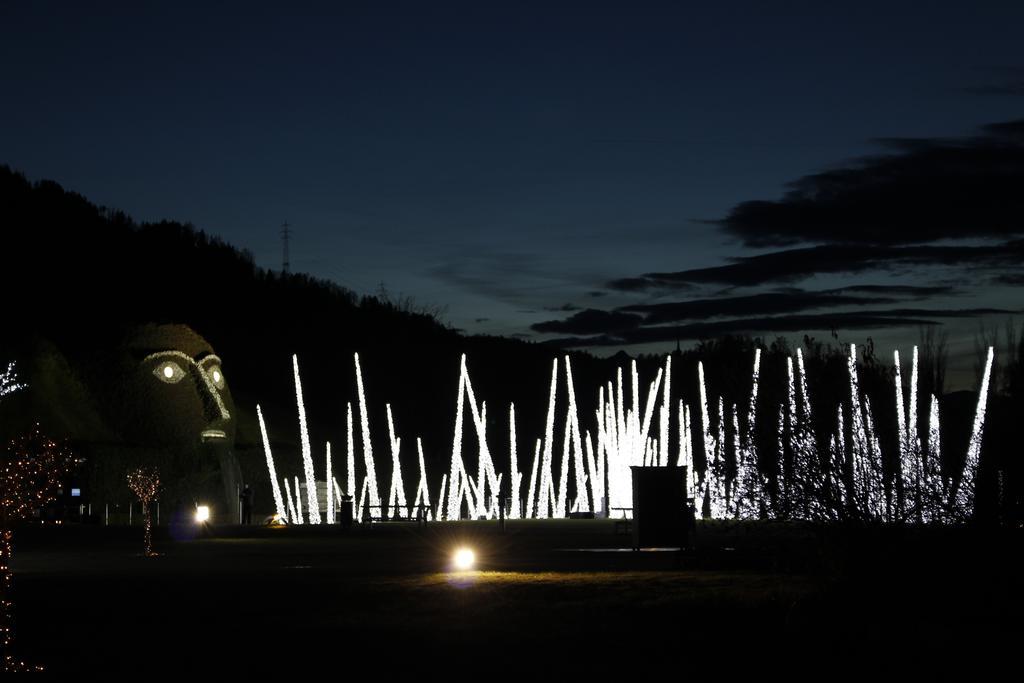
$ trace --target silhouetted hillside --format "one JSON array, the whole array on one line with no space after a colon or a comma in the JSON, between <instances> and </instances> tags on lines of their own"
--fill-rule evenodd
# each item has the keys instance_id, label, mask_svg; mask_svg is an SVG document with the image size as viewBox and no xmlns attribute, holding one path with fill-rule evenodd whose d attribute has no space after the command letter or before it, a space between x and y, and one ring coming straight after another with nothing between
<instances>
[{"instance_id":1,"label":"silhouetted hillside","mask_svg":"<svg viewBox=\"0 0 1024 683\"><path fill-rule=\"evenodd\" d=\"M359 352L365 380L381 493L386 496L390 479L385 403L392 405L408 493L416 486L416 437L422 437L433 496L449 466L461 354L466 353L477 399L487 401L487 438L499 470L507 472L509 402L516 404L520 468L528 471L537 437L543 434L552 359L561 354L556 348L507 338L462 335L429 316L377 297L359 295L335 284L300 274L284 275L256 267L251 256L191 226L167 221L138 224L122 212L101 208L49 181L33 183L6 167L0 167L0 218L5 238L0 280L3 313L0 330L0 360L18 359L22 377L33 389L4 401L0 437L6 438L37 419L51 436L99 444L113 437L89 407L85 385L106 382L96 361L122 337L125 329L144 323L185 323L207 339L221 358L238 413L237 452L245 479L257 482L257 508L267 509L270 498L255 411L257 402L263 407L281 476L301 474L291 356L298 353L315 460L322 469L325 441L331 440L339 478L346 449L345 403L357 404L353 352ZM757 435L765 453L777 448L778 406L787 402L786 359L795 352L783 338L767 344L758 339L732 337L704 342L673 357L672 405L681 399L698 408L697 361L706 363L709 396L742 412L749 396L754 348L763 349ZM1011 447L1011 414L1019 413L1021 382L1006 382L1007 401L994 396L986 445L981 487L993 493L999 483L1013 492L1007 504L1020 506L1022 471ZM834 428L835 407L850 396L844 347L804 339L810 396L829 409L815 414L817 437L825 444ZM597 392L630 358L623 353L604 359L573 352L573 370L583 429L593 429ZM943 399L943 456L955 471L963 462L974 396L952 395ZM861 348L860 381L879 415L892 416L895 408L891 365L877 358L870 343ZM879 420L878 435L891 472L897 456L895 420ZM646 404L646 387L664 358L640 357L641 388ZM559 404L555 432L560 444L565 407L564 374L559 377ZM467 416L464 451L476 451L475 434ZM704 465L698 429L696 458L699 469ZM942 391L922 378L922 392ZM768 475L782 462L760 466ZM1022 362L1017 360L1013 377L1019 378ZM678 433L673 425L670 443L677 444ZM475 457L466 461L475 477Z\"/></svg>"}]
</instances>

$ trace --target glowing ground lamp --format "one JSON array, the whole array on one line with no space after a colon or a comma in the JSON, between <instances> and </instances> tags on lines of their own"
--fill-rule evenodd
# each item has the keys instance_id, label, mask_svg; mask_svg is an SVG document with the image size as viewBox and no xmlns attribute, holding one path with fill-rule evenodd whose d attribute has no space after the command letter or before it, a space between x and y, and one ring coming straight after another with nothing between
<instances>
[{"instance_id":1,"label":"glowing ground lamp","mask_svg":"<svg viewBox=\"0 0 1024 683\"><path fill-rule=\"evenodd\" d=\"M475 565L476 559L474 551L467 547L460 547L455 552L453 556L452 565L455 571L468 571L473 569Z\"/></svg>"},{"instance_id":2,"label":"glowing ground lamp","mask_svg":"<svg viewBox=\"0 0 1024 683\"><path fill-rule=\"evenodd\" d=\"M197 524L207 524L210 518L210 508L206 505L200 505L196 507L195 517L194 518Z\"/></svg>"}]
</instances>

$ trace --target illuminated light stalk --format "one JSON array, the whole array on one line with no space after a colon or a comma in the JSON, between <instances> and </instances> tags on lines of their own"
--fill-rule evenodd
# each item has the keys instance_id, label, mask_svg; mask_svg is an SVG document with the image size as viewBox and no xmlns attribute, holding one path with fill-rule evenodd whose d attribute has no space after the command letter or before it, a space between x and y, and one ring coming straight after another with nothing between
<instances>
[{"instance_id":1,"label":"illuminated light stalk","mask_svg":"<svg viewBox=\"0 0 1024 683\"><path fill-rule=\"evenodd\" d=\"M788 483L784 474L785 444L786 404L780 403L778 409L777 432L777 444L776 483L776 514L784 517L788 511Z\"/></svg>"},{"instance_id":2,"label":"illuminated light stalk","mask_svg":"<svg viewBox=\"0 0 1024 683\"><path fill-rule=\"evenodd\" d=\"M918 425L919 358L918 347L913 347L911 380L908 406L907 429L907 441L909 450L914 458L914 469L919 482L921 474L921 448Z\"/></svg>"},{"instance_id":3,"label":"illuminated light stalk","mask_svg":"<svg viewBox=\"0 0 1024 683\"><path fill-rule=\"evenodd\" d=\"M293 369L301 442L301 450L306 481L306 487L310 524L321 524L321 519L317 497L316 483L310 443L298 364L297 355L293 355Z\"/></svg>"},{"instance_id":4,"label":"illuminated light stalk","mask_svg":"<svg viewBox=\"0 0 1024 683\"><path fill-rule=\"evenodd\" d=\"M287 519L290 524L302 524L303 521L297 509L292 495L287 477L284 477L284 486L288 509L288 514ZM298 491L296 491L296 495L298 495Z\"/></svg>"},{"instance_id":5,"label":"illuminated light stalk","mask_svg":"<svg viewBox=\"0 0 1024 683\"><path fill-rule=\"evenodd\" d=\"M257 414L269 475L277 513L279 518L287 520L290 516L285 508L276 472L275 465L272 453L265 423L260 405L257 405Z\"/></svg>"},{"instance_id":6,"label":"illuminated light stalk","mask_svg":"<svg viewBox=\"0 0 1024 683\"><path fill-rule=\"evenodd\" d=\"M362 522L363 520L363 514L366 505L368 492L369 482L369 478L364 478L359 497L357 513L357 521Z\"/></svg>"},{"instance_id":7,"label":"illuminated light stalk","mask_svg":"<svg viewBox=\"0 0 1024 683\"><path fill-rule=\"evenodd\" d=\"M646 435L646 430L641 433L640 427L639 380L636 359L631 360L632 398L632 407L630 411L630 420L629 429L632 436L632 446L629 465L639 464L640 457L643 447L643 441Z\"/></svg>"},{"instance_id":8,"label":"illuminated light stalk","mask_svg":"<svg viewBox=\"0 0 1024 683\"><path fill-rule=\"evenodd\" d=\"M294 480L295 493L296 517L301 525L304 519L301 495L301 487L299 477L295 475Z\"/></svg>"},{"instance_id":9,"label":"illuminated light stalk","mask_svg":"<svg viewBox=\"0 0 1024 683\"><path fill-rule=\"evenodd\" d=\"M437 507L434 517L435 519L440 520L444 519L444 507L447 483L448 481L448 474L443 474L441 485L439 492Z\"/></svg>"},{"instance_id":10,"label":"illuminated light stalk","mask_svg":"<svg viewBox=\"0 0 1024 683\"><path fill-rule=\"evenodd\" d=\"M979 465L987 403L991 374L994 358L994 347L988 347L986 363L977 401L976 409L969 443L962 473L959 484L955 486L953 496L955 512L963 519L967 519L973 516L975 507L977 470Z\"/></svg>"},{"instance_id":11,"label":"illuminated light stalk","mask_svg":"<svg viewBox=\"0 0 1024 683\"><path fill-rule=\"evenodd\" d=\"M535 497L537 490L537 477L540 458L541 442L538 438L535 443L535 448L528 493L527 506L523 516L526 519L536 518L535 501Z\"/></svg>"},{"instance_id":12,"label":"illuminated light stalk","mask_svg":"<svg viewBox=\"0 0 1024 683\"><path fill-rule=\"evenodd\" d=\"M592 501L597 501L592 491L588 497L588 483L587 468L585 464L578 415L575 389L569 355L564 356L566 373L568 400L568 422L571 429L571 434L573 450L573 466L575 471L576 489L576 500L574 506L578 512L593 512Z\"/></svg>"},{"instance_id":13,"label":"illuminated light stalk","mask_svg":"<svg viewBox=\"0 0 1024 683\"><path fill-rule=\"evenodd\" d=\"M885 515L886 498L883 480L882 465L882 458L878 435L875 428L869 396L864 395L864 409L866 432L869 445L869 465L867 474L868 488L868 507L870 515L877 519L882 519Z\"/></svg>"},{"instance_id":14,"label":"illuminated light stalk","mask_svg":"<svg viewBox=\"0 0 1024 683\"><path fill-rule=\"evenodd\" d=\"M805 501L804 489L805 475L796 398L796 388L794 372L794 366L792 357L787 357L788 399L787 423L788 429L788 445L791 458L788 470L784 466L784 472L787 483L787 491L794 491L795 495L787 497L787 512L792 515L803 510L794 510L795 507L802 508ZM794 516L803 516L798 514Z\"/></svg>"},{"instance_id":15,"label":"illuminated light stalk","mask_svg":"<svg viewBox=\"0 0 1024 683\"><path fill-rule=\"evenodd\" d=\"M416 442L420 475L414 505L418 511L422 505L426 510L425 518L430 519L431 515L431 507L427 475L426 470L421 438L417 437Z\"/></svg>"},{"instance_id":16,"label":"illuminated light stalk","mask_svg":"<svg viewBox=\"0 0 1024 683\"><path fill-rule=\"evenodd\" d=\"M649 387L646 406L644 410L644 415L639 434L640 438L640 443L646 443L649 437L650 426L652 422L654 406L657 401L659 389L662 379L662 371L660 367L654 380ZM630 464L636 464L635 462Z\"/></svg>"},{"instance_id":17,"label":"illuminated light stalk","mask_svg":"<svg viewBox=\"0 0 1024 683\"><path fill-rule=\"evenodd\" d=\"M595 454L591 432L587 429L583 441L585 452L585 460L588 466L589 476L593 506L592 510L595 514L601 511L602 506L601 502L603 494L601 483L600 475L596 461Z\"/></svg>"},{"instance_id":18,"label":"illuminated light stalk","mask_svg":"<svg viewBox=\"0 0 1024 683\"><path fill-rule=\"evenodd\" d=\"M552 448L554 423L555 397L557 382L557 375L558 359L556 358L553 363L547 415L545 425L545 433L543 449L543 456L540 473L540 483L537 495L537 504L536 519L547 519L550 515L550 500L553 496L552 465Z\"/></svg>"},{"instance_id":19,"label":"illuminated light stalk","mask_svg":"<svg viewBox=\"0 0 1024 683\"><path fill-rule=\"evenodd\" d=\"M332 469L331 445L328 440L326 443L326 481L328 489L326 499L327 497L326 523L331 524L335 524L335 514L334 495L331 489L331 484L334 480Z\"/></svg>"},{"instance_id":20,"label":"illuminated light stalk","mask_svg":"<svg viewBox=\"0 0 1024 683\"><path fill-rule=\"evenodd\" d=\"M354 361L357 384L364 463L366 471L363 487L366 491L371 509L380 509L380 499L373 454L372 441L370 435L368 412L365 396L365 392L359 354L355 352Z\"/></svg>"},{"instance_id":21,"label":"illuminated light stalk","mask_svg":"<svg viewBox=\"0 0 1024 683\"><path fill-rule=\"evenodd\" d=\"M451 461L448 482L448 497L444 519L451 521L459 518L461 502L458 497L461 490L460 481L462 466L462 444L465 382L465 376L461 369L461 362L458 389Z\"/></svg>"},{"instance_id":22,"label":"illuminated light stalk","mask_svg":"<svg viewBox=\"0 0 1024 683\"><path fill-rule=\"evenodd\" d=\"M718 404L718 433L714 473L714 498L711 503L711 510L712 518L719 519L727 518L728 514L726 491L726 459L725 455L726 443L726 423L727 419L725 410L723 397L719 395Z\"/></svg>"},{"instance_id":23,"label":"illuminated light stalk","mask_svg":"<svg viewBox=\"0 0 1024 683\"><path fill-rule=\"evenodd\" d=\"M509 519L518 519L522 517L520 497L520 487L523 474L518 469L515 409L514 403L510 403L509 418L510 460L510 479L511 497L509 515Z\"/></svg>"},{"instance_id":24,"label":"illuminated light stalk","mask_svg":"<svg viewBox=\"0 0 1024 683\"><path fill-rule=\"evenodd\" d=\"M567 414L564 429L563 446L558 491L555 509L552 516L558 518L566 517L567 508L568 484L568 471L570 466L571 448L571 437L572 427L571 416Z\"/></svg>"},{"instance_id":25,"label":"illuminated light stalk","mask_svg":"<svg viewBox=\"0 0 1024 683\"><path fill-rule=\"evenodd\" d=\"M709 411L707 398L705 378L704 374L703 361L698 361L698 380L703 440L704 460L704 478L707 478L707 473L710 467L716 447L710 429Z\"/></svg>"},{"instance_id":26,"label":"illuminated light stalk","mask_svg":"<svg viewBox=\"0 0 1024 683\"><path fill-rule=\"evenodd\" d=\"M833 438L833 458L831 466L831 480L835 498L839 507L838 513L844 514L849 494L846 487L846 466L847 458L845 446L846 442L843 412L841 404L837 408L837 431Z\"/></svg>"},{"instance_id":27,"label":"illuminated light stalk","mask_svg":"<svg viewBox=\"0 0 1024 683\"><path fill-rule=\"evenodd\" d=\"M672 356L667 354L666 359L664 377L663 396L660 408L659 441L661 447L660 458L659 462L660 466L667 466L669 462L669 441L670 419L670 405L671 364Z\"/></svg>"},{"instance_id":28,"label":"illuminated light stalk","mask_svg":"<svg viewBox=\"0 0 1024 683\"><path fill-rule=\"evenodd\" d=\"M733 453L734 461L737 465L737 472L730 491L730 503L731 511L735 516L739 517L741 512L740 508L742 496L739 490L739 484L745 477L744 469L746 464L739 448L739 442L741 435L739 425L737 405L733 402L731 413L733 433Z\"/></svg>"},{"instance_id":29,"label":"illuminated light stalk","mask_svg":"<svg viewBox=\"0 0 1024 683\"><path fill-rule=\"evenodd\" d=\"M477 515L488 517L489 513L486 509L486 493L489 485L493 498L499 494L497 476L486 438L486 404L479 410L477 404L466 362L466 357L463 353L460 371L465 377L465 390L469 399L472 417L476 430L478 445L478 470L477 487L479 493Z\"/></svg>"},{"instance_id":30,"label":"illuminated light stalk","mask_svg":"<svg viewBox=\"0 0 1024 683\"><path fill-rule=\"evenodd\" d=\"M388 517L393 520L403 507L407 507L405 517L409 517L401 468L400 453L401 438L395 435L391 405L387 402L386 407L387 424L392 458L392 474L389 494Z\"/></svg>"},{"instance_id":31,"label":"illuminated light stalk","mask_svg":"<svg viewBox=\"0 0 1024 683\"><path fill-rule=\"evenodd\" d=\"M744 519L754 519L758 517L755 499L759 485L757 472L756 441L755 435L757 398L758 397L761 348L755 349L750 399L747 415L747 427L743 437L737 430L737 439L740 439L740 459L743 463L742 476L737 472L740 499L738 508L740 517Z\"/></svg>"},{"instance_id":32,"label":"illuminated light stalk","mask_svg":"<svg viewBox=\"0 0 1024 683\"><path fill-rule=\"evenodd\" d=\"M909 435L907 428L904 404L900 358L899 351L894 349L894 375L896 408L900 471L903 494L900 498L898 511L901 519L910 511L914 491L916 487L916 482L912 480L913 467L910 460Z\"/></svg>"},{"instance_id":33,"label":"illuminated light stalk","mask_svg":"<svg viewBox=\"0 0 1024 683\"><path fill-rule=\"evenodd\" d=\"M941 443L939 403L936 396L932 393L930 405L927 450L927 460L925 466L926 485L924 515L924 522L943 522L943 496L944 488L942 478Z\"/></svg>"},{"instance_id":34,"label":"illuminated light stalk","mask_svg":"<svg viewBox=\"0 0 1024 683\"><path fill-rule=\"evenodd\" d=\"M850 383L851 401L851 450L850 455L853 467L853 480L854 490L851 496L855 503L856 509L863 515L869 514L868 501L869 476L868 471L869 446L865 430L865 422L862 409L856 363L856 354L855 345L851 343L848 361L848 371Z\"/></svg>"},{"instance_id":35,"label":"illuminated light stalk","mask_svg":"<svg viewBox=\"0 0 1024 683\"><path fill-rule=\"evenodd\" d=\"M347 405L346 415L347 447L347 458L346 462L347 472L346 490L349 496L355 498L357 489L356 482L354 440L352 405L350 401Z\"/></svg>"}]
</instances>

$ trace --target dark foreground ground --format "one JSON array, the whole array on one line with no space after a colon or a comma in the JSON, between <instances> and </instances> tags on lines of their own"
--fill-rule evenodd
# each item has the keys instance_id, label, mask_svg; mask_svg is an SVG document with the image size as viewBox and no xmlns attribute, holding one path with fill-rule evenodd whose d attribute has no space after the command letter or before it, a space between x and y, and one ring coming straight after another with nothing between
<instances>
[{"instance_id":1,"label":"dark foreground ground","mask_svg":"<svg viewBox=\"0 0 1024 683\"><path fill-rule=\"evenodd\" d=\"M830 679L855 673L885 678L895 667L946 673L1010 666L1015 680L1024 656L1024 600L1019 531L821 528L767 523L699 525L696 549L685 553L613 551L631 544L608 520L509 523L506 534L497 533L496 523L470 522L431 525L385 524L344 533L337 529L212 527L210 536L173 540L180 530L158 529L155 558L142 558L140 527L26 527L15 532L15 651L18 657L67 675L115 672L139 678L219 672L326 676L329 680L451 680L619 678L622 671L639 680L654 678L777 676L800 673ZM479 556L479 572L455 573L448 567L452 549L461 544L472 546Z\"/></svg>"}]
</instances>

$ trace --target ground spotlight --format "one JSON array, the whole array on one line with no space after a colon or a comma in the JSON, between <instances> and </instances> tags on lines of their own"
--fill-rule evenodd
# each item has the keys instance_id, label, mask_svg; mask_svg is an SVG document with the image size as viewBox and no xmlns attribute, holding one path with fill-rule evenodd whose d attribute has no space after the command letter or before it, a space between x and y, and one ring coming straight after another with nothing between
<instances>
[{"instance_id":1,"label":"ground spotlight","mask_svg":"<svg viewBox=\"0 0 1024 683\"><path fill-rule=\"evenodd\" d=\"M458 549L454 554L453 563L455 569L459 571L464 571L472 569L475 564L475 555L472 549L463 547Z\"/></svg>"},{"instance_id":2,"label":"ground spotlight","mask_svg":"<svg viewBox=\"0 0 1024 683\"><path fill-rule=\"evenodd\" d=\"M204 505L196 506L195 521L200 524L208 522L210 518L210 510L208 506Z\"/></svg>"}]
</instances>

